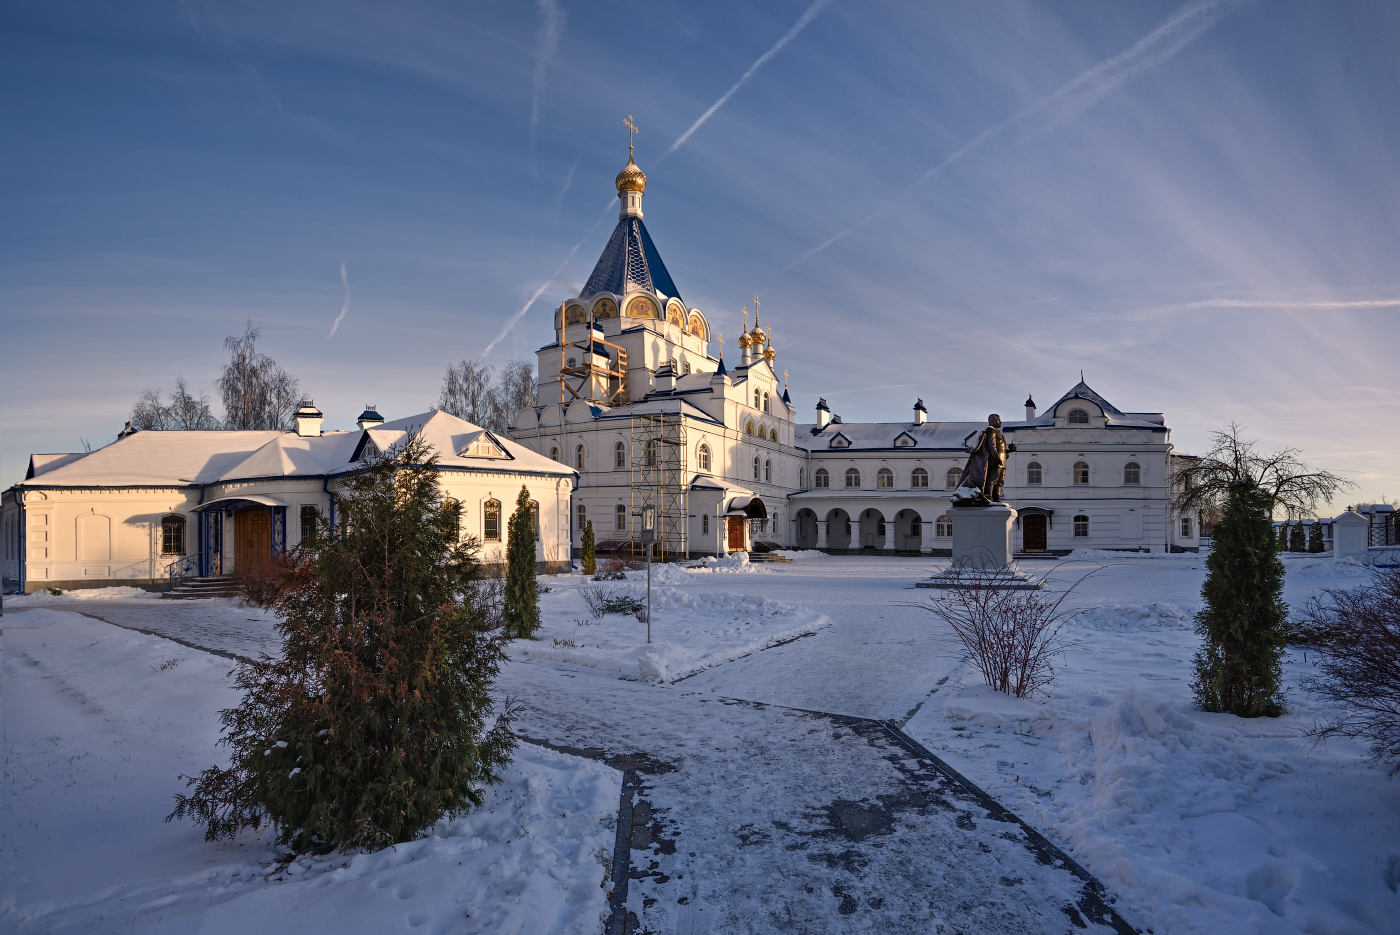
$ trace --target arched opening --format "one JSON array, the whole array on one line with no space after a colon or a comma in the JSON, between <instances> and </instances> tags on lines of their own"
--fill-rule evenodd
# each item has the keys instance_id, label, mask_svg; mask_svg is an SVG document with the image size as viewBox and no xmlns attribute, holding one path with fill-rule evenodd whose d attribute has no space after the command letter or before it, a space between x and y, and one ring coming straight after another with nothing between
<instances>
[{"instance_id":1,"label":"arched opening","mask_svg":"<svg viewBox=\"0 0 1400 935\"><path fill-rule=\"evenodd\" d=\"M852 525L849 515L843 510L838 508L830 511L827 516L828 528L828 548L835 550L849 549L852 539Z\"/></svg>"},{"instance_id":2,"label":"arched opening","mask_svg":"<svg viewBox=\"0 0 1400 935\"><path fill-rule=\"evenodd\" d=\"M804 508L797 511L794 517L794 535L796 548L811 549L816 547L818 538L817 519L815 512L810 509Z\"/></svg>"},{"instance_id":3,"label":"arched opening","mask_svg":"<svg viewBox=\"0 0 1400 935\"><path fill-rule=\"evenodd\" d=\"M860 513L859 543L862 550L878 550L883 548L889 531L885 518L880 511L873 509L866 509Z\"/></svg>"},{"instance_id":4,"label":"arched opening","mask_svg":"<svg viewBox=\"0 0 1400 935\"><path fill-rule=\"evenodd\" d=\"M775 443L778 442L778 434L775 428L769 430L769 440Z\"/></svg>"}]
</instances>

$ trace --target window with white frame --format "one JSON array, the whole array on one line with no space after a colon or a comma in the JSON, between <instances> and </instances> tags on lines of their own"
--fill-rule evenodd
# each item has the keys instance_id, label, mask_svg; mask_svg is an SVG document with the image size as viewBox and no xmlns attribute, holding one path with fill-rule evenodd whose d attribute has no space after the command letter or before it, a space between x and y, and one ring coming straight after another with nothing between
<instances>
[{"instance_id":1,"label":"window with white frame","mask_svg":"<svg viewBox=\"0 0 1400 935\"><path fill-rule=\"evenodd\" d=\"M1032 461L1027 464L1027 473L1026 477L1028 485L1041 485L1043 482L1043 468L1040 462L1036 461Z\"/></svg>"},{"instance_id":2,"label":"window with white frame","mask_svg":"<svg viewBox=\"0 0 1400 935\"><path fill-rule=\"evenodd\" d=\"M962 470L960 467L952 467L947 470L945 477L945 490L956 490L959 486Z\"/></svg>"},{"instance_id":3,"label":"window with white frame","mask_svg":"<svg viewBox=\"0 0 1400 935\"><path fill-rule=\"evenodd\" d=\"M585 470L586 459L585 448L583 444L577 445L575 454L576 468L581 471Z\"/></svg>"},{"instance_id":4,"label":"window with white frame","mask_svg":"<svg viewBox=\"0 0 1400 935\"><path fill-rule=\"evenodd\" d=\"M756 387L754 390L754 398L753 407L757 409L761 408L761 393L760 389Z\"/></svg>"},{"instance_id":5,"label":"window with white frame","mask_svg":"<svg viewBox=\"0 0 1400 935\"><path fill-rule=\"evenodd\" d=\"M1073 409L1068 413L1067 420L1067 424L1089 424L1089 415L1087 411L1082 409Z\"/></svg>"},{"instance_id":6,"label":"window with white frame","mask_svg":"<svg viewBox=\"0 0 1400 935\"><path fill-rule=\"evenodd\" d=\"M894 476L892 471L887 468L880 468L877 473L877 488L890 489L894 488Z\"/></svg>"},{"instance_id":7,"label":"window with white frame","mask_svg":"<svg viewBox=\"0 0 1400 935\"><path fill-rule=\"evenodd\" d=\"M927 470L921 467L917 467L913 469L911 476L911 487L916 488L928 488L929 484L929 476Z\"/></svg>"},{"instance_id":8,"label":"window with white frame","mask_svg":"<svg viewBox=\"0 0 1400 935\"><path fill-rule=\"evenodd\" d=\"M845 475L845 486L848 488L859 488L861 485L861 475L858 469L853 467L846 470Z\"/></svg>"},{"instance_id":9,"label":"window with white frame","mask_svg":"<svg viewBox=\"0 0 1400 935\"><path fill-rule=\"evenodd\" d=\"M1123 472L1123 481L1125 485L1139 485L1141 482L1141 466L1139 462L1135 461L1129 461L1124 465Z\"/></svg>"},{"instance_id":10,"label":"window with white frame","mask_svg":"<svg viewBox=\"0 0 1400 935\"><path fill-rule=\"evenodd\" d=\"M1180 520L1180 534L1182 538L1192 538L1193 534L1193 526L1191 517L1182 517Z\"/></svg>"},{"instance_id":11,"label":"window with white frame","mask_svg":"<svg viewBox=\"0 0 1400 935\"><path fill-rule=\"evenodd\" d=\"M814 479L814 488L830 488L830 479L828 471L824 468L820 468L815 472Z\"/></svg>"},{"instance_id":12,"label":"window with white frame","mask_svg":"<svg viewBox=\"0 0 1400 935\"><path fill-rule=\"evenodd\" d=\"M759 480L760 476L760 458L756 455L752 461L753 480Z\"/></svg>"},{"instance_id":13,"label":"window with white frame","mask_svg":"<svg viewBox=\"0 0 1400 935\"><path fill-rule=\"evenodd\" d=\"M614 468L620 470L626 468L626 445L621 441L617 441L614 446Z\"/></svg>"},{"instance_id":14,"label":"window with white frame","mask_svg":"<svg viewBox=\"0 0 1400 935\"><path fill-rule=\"evenodd\" d=\"M549 456L552 461L559 462L559 449L556 447L551 447L549 452Z\"/></svg>"},{"instance_id":15,"label":"window with white frame","mask_svg":"<svg viewBox=\"0 0 1400 935\"><path fill-rule=\"evenodd\" d=\"M765 459L764 464L764 482L772 482L772 464L771 459Z\"/></svg>"},{"instance_id":16,"label":"window with white frame","mask_svg":"<svg viewBox=\"0 0 1400 935\"><path fill-rule=\"evenodd\" d=\"M935 525L935 536L939 538L947 538L952 536L952 523L950 518L945 514L937 518Z\"/></svg>"},{"instance_id":17,"label":"window with white frame","mask_svg":"<svg viewBox=\"0 0 1400 935\"><path fill-rule=\"evenodd\" d=\"M709 533L709 514L702 514L702 533L707 534Z\"/></svg>"},{"instance_id":18,"label":"window with white frame","mask_svg":"<svg viewBox=\"0 0 1400 935\"><path fill-rule=\"evenodd\" d=\"M577 507L578 523L578 528L581 536L587 528L587 510L585 504L581 503Z\"/></svg>"},{"instance_id":19,"label":"window with white frame","mask_svg":"<svg viewBox=\"0 0 1400 935\"><path fill-rule=\"evenodd\" d=\"M702 443L697 450L697 466L698 470L709 472L711 469L711 453L708 445Z\"/></svg>"},{"instance_id":20,"label":"window with white frame","mask_svg":"<svg viewBox=\"0 0 1400 935\"><path fill-rule=\"evenodd\" d=\"M1089 516L1081 514L1073 517L1072 523L1073 531L1074 538L1085 538L1089 536Z\"/></svg>"},{"instance_id":21,"label":"window with white frame","mask_svg":"<svg viewBox=\"0 0 1400 935\"><path fill-rule=\"evenodd\" d=\"M490 498L483 505L483 541L500 541L501 537L500 519L501 507L501 502Z\"/></svg>"},{"instance_id":22,"label":"window with white frame","mask_svg":"<svg viewBox=\"0 0 1400 935\"><path fill-rule=\"evenodd\" d=\"M799 466L799 475L798 482L799 489L805 489L805 468Z\"/></svg>"},{"instance_id":23,"label":"window with white frame","mask_svg":"<svg viewBox=\"0 0 1400 935\"><path fill-rule=\"evenodd\" d=\"M627 507L623 504L617 504L615 508L615 529L624 533L627 529Z\"/></svg>"},{"instance_id":24,"label":"window with white frame","mask_svg":"<svg viewBox=\"0 0 1400 935\"><path fill-rule=\"evenodd\" d=\"M768 392L763 392L763 400L762 409L764 413L771 413L770 404L770 398Z\"/></svg>"},{"instance_id":25,"label":"window with white frame","mask_svg":"<svg viewBox=\"0 0 1400 935\"><path fill-rule=\"evenodd\" d=\"M1076 485L1087 485L1090 481L1090 470L1088 464L1082 461L1074 462L1073 469L1073 483Z\"/></svg>"}]
</instances>

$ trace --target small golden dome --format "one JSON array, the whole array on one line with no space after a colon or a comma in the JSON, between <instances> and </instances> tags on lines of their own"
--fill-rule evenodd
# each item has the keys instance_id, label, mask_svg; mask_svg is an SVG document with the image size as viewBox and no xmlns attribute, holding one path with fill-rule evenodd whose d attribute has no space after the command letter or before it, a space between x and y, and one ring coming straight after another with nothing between
<instances>
[{"instance_id":1,"label":"small golden dome","mask_svg":"<svg viewBox=\"0 0 1400 935\"><path fill-rule=\"evenodd\" d=\"M771 362L776 358L776 351L770 346L765 349L763 353L765 359Z\"/></svg>"},{"instance_id":2,"label":"small golden dome","mask_svg":"<svg viewBox=\"0 0 1400 935\"><path fill-rule=\"evenodd\" d=\"M743 333L738 340L740 347L745 348L749 347L752 342L747 333Z\"/></svg>"},{"instance_id":3,"label":"small golden dome","mask_svg":"<svg viewBox=\"0 0 1400 935\"><path fill-rule=\"evenodd\" d=\"M629 156L629 162L618 174L615 181L617 190L621 193L628 190L641 192L645 192L646 182L646 176Z\"/></svg>"},{"instance_id":4,"label":"small golden dome","mask_svg":"<svg viewBox=\"0 0 1400 935\"><path fill-rule=\"evenodd\" d=\"M766 340L766 336L764 332L757 324L751 333L750 331L750 339L752 344L756 346L764 344Z\"/></svg>"}]
</instances>

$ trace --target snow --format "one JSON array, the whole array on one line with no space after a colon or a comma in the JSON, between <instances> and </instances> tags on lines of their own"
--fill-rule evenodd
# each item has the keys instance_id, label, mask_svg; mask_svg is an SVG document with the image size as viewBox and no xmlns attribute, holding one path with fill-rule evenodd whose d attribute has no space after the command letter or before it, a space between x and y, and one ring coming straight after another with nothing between
<instances>
[{"instance_id":1,"label":"snow","mask_svg":"<svg viewBox=\"0 0 1400 935\"><path fill-rule=\"evenodd\" d=\"M647 658L643 623L614 613L595 623L577 592L582 575L543 578L541 639L513 642L498 688L525 703L520 733L598 757L659 764L642 770L628 907L650 932L811 932L1064 931L1065 875L1041 866L980 817L969 831L935 808L904 808L917 781L905 755L841 715L892 721L1057 844L1101 880L1130 924L1157 933L1400 933L1400 786L1354 742L1306 734L1332 711L1297 686L1316 659L1290 650L1284 663L1289 707L1284 717L1247 720L1197 710L1190 689L1205 556L1113 552L1046 562L1051 592L1082 580L1066 602L1066 650L1048 693L1022 700L990 692L966 663L914 584L947 566L946 560L840 555L753 567L736 556L708 567L759 568L761 575L653 565L653 659ZM292 864L290 874L261 878L277 857L260 838L207 846L192 825L162 825L177 774L217 762L215 710L230 703L227 660L89 619L92 615L225 651L276 646L271 619L228 602L95 600L26 610L7 619L4 696L12 760L30 773L13 799L24 931L89 931L103 912L135 931L250 930L381 931L417 920L437 931L471 931L458 898L521 913L536 905L565 907L545 921L485 914L496 931L540 931L601 928L602 866L580 856L602 847L617 801L616 772L525 744L492 807L517 812L475 812L398 851ZM1285 600L1296 610L1321 589L1360 584L1365 567L1312 555L1286 558ZM530 775L545 782L569 820L553 827L548 808L524 805ZM837 814L874 816L870 838L842 834ZM630 571L628 580L598 584L643 599L644 573ZM524 823L547 856L532 857L509 832ZM485 878L492 867L505 874L500 890Z\"/></svg>"},{"instance_id":2,"label":"snow","mask_svg":"<svg viewBox=\"0 0 1400 935\"><path fill-rule=\"evenodd\" d=\"M482 808L437 824L425 838L378 852L303 858L283 868L267 834L246 833L233 843L205 844L201 828L187 822L162 823L183 783L179 777L220 762L218 710L237 703L228 660L156 637L132 632L73 613L39 608L7 615L4 636L5 725L12 790L8 836L15 850L20 931L54 933L145 932L378 931L425 926L424 931L596 933L606 917L605 863L612 855L621 774L598 763L524 743ZM196 617L210 608L186 606L184 613Z\"/></svg>"},{"instance_id":3,"label":"snow","mask_svg":"<svg viewBox=\"0 0 1400 935\"><path fill-rule=\"evenodd\" d=\"M817 550L787 549L774 550L773 554L781 557L785 557L795 561L806 561L823 559L827 558L827 553Z\"/></svg>"},{"instance_id":4,"label":"snow","mask_svg":"<svg viewBox=\"0 0 1400 935\"><path fill-rule=\"evenodd\" d=\"M60 590L58 594L53 594L46 588L29 594L6 596L6 606L16 608L62 601L160 600L162 594L136 587L112 586L112 587L67 590Z\"/></svg>"},{"instance_id":5,"label":"snow","mask_svg":"<svg viewBox=\"0 0 1400 935\"><path fill-rule=\"evenodd\" d=\"M727 591L689 591L658 583L658 577L690 584L696 576L672 564L652 566L652 643L646 643L646 624L633 615L610 613L594 619L577 589L578 585L602 588L615 597L629 597L644 605L647 595L644 571L632 571L625 582L579 582L573 587L562 586L541 596L541 624L533 639L511 641L508 652L517 657L555 660L616 673L625 678L657 683L680 680L705 669L814 632L831 624L829 616L775 600Z\"/></svg>"},{"instance_id":6,"label":"snow","mask_svg":"<svg viewBox=\"0 0 1400 935\"><path fill-rule=\"evenodd\" d=\"M763 573L767 571L767 567L752 563L748 552L737 552L723 557L709 556L701 560L692 570L697 573L735 573L744 574Z\"/></svg>"}]
</instances>

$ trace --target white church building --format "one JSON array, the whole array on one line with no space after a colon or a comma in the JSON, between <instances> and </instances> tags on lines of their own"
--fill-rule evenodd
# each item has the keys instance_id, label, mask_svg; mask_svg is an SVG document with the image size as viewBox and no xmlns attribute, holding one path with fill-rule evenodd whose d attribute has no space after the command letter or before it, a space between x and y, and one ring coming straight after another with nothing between
<instances>
[{"instance_id":1,"label":"white church building","mask_svg":"<svg viewBox=\"0 0 1400 935\"><path fill-rule=\"evenodd\" d=\"M6 590L70 589L118 585L162 587L176 578L229 575L283 552L314 532L319 517L334 523L338 482L361 468L364 456L387 451L417 431L439 457L439 484L445 501L458 511L463 531L481 540L480 560L489 567L504 567L505 528L522 486L527 487L536 519L537 559L541 571L563 571L569 565L569 509L578 473L445 412L431 411L386 423L372 407L361 413L355 431L322 431L323 415L312 405L298 409L293 431L126 431L112 444L86 454L32 455L25 479L0 494L0 565Z\"/></svg>"},{"instance_id":2,"label":"white church building","mask_svg":"<svg viewBox=\"0 0 1400 935\"><path fill-rule=\"evenodd\" d=\"M621 205L618 224L581 292L555 310L553 341L538 350L539 403L518 413L510 433L515 442L579 472L572 511L574 548L591 520L599 549L638 549L640 507L650 504L659 512L657 535L666 556L710 555L757 548L807 548L846 552L947 554L951 549L950 492L987 419L931 423L921 399L904 422L844 423L819 400L814 423L799 423L786 384L775 371L776 350L758 321L739 338L739 361L731 368L721 359L704 312L685 303L642 221L646 176L631 158L615 180ZM1005 436L1020 449L1009 457L1004 498L1018 511L1013 546L1022 553L1064 553L1076 548L1151 551L1198 549L1193 518L1173 516L1169 503L1176 453L1162 413L1120 411L1081 380L1041 416L1028 398L1023 421L1004 421Z\"/></svg>"}]
</instances>

